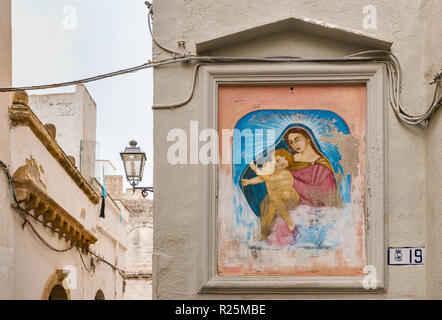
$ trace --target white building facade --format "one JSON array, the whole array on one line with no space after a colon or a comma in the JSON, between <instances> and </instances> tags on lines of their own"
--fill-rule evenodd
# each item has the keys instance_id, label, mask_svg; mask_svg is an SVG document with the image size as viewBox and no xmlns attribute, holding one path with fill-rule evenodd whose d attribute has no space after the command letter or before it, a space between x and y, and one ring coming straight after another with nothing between
<instances>
[{"instance_id":1,"label":"white building facade","mask_svg":"<svg viewBox=\"0 0 442 320\"><path fill-rule=\"evenodd\" d=\"M95 163L95 147L82 149L89 155L80 161L80 144L71 142L75 149L71 151L66 129L77 135L79 140L95 140L95 105L83 87L79 87L76 94L86 101L75 106L71 112L82 114L77 121L67 121L79 127L58 126L59 136L54 135L53 126L44 126L49 122L57 122L58 118L40 120L30 107L27 94L23 92L0 94L0 158L2 165L0 182L0 299L23 299L27 300L52 299L123 299L125 265L127 209L108 196L105 200L105 218L100 217L102 204L101 185L94 179ZM0 2L0 60L2 67L0 71L0 87L11 87L11 4L8 0ZM43 111L44 105L39 110L48 116L54 115L50 110ZM88 168L80 171L80 163L87 163Z\"/></svg>"}]
</instances>

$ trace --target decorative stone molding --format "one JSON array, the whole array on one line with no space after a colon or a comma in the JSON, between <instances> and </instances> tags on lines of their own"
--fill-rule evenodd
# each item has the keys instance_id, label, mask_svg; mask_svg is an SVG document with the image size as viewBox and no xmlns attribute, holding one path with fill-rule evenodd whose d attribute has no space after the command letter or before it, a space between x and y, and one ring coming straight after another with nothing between
<instances>
[{"instance_id":1,"label":"decorative stone molding","mask_svg":"<svg viewBox=\"0 0 442 320\"><path fill-rule=\"evenodd\" d=\"M18 202L23 203L27 211L32 211L35 218L39 219L41 215L43 222L51 224L53 228L57 230L60 234L60 239L63 235L72 243L80 246L84 251L88 252L90 244L94 244L98 239L78 221L64 209L47 194L46 187L42 181L40 174L41 170L32 155L30 159L26 159L26 164L18 168L13 175L13 181L16 188Z\"/></svg>"},{"instance_id":2,"label":"decorative stone molding","mask_svg":"<svg viewBox=\"0 0 442 320\"><path fill-rule=\"evenodd\" d=\"M385 159L387 126L385 120L387 116L388 97L386 93L386 70L381 63L329 64L325 63L279 64L258 64L244 63L240 64L202 66L199 73L200 81L199 85L200 95L199 103L201 107L197 118L200 126L206 128L218 128L218 89L220 85L250 86L257 85L314 85L356 83L365 84L367 97L366 166L364 207L365 213L364 231L365 235L366 268L363 275L336 276L332 275L322 276L226 276L218 274L219 249L218 245L220 228L219 211L219 165L198 165L200 192L197 206L199 223L197 262L196 278L199 294L255 294L270 293L274 294L313 293L385 293L388 281L386 264L387 232L387 218L386 214L387 188ZM159 262L159 256L154 255L154 264Z\"/></svg>"},{"instance_id":3,"label":"decorative stone molding","mask_svg":"<svg viewBox=\"0 0 442 320\"><path fill-rule=\"evenodd\" d=\"M31 181L42 190L46 193L46 186L41 179L40 173L43 173L41 166L39 167L37 163L33 157L31 155L30 159L26 159L26 164L23 166L19 167L16 171L14 175L15 177L19 177L24 180L25 179Z\"/></svg>"},{"instance_id":4,"label":"decorative stone molding","mask_svg":"<svg viewBox=\"0 0 442 320\"><path fill-rule=\"evenodd\" d=\"M276 20L270 19L266 21L259 20L257 25L231 33L219 35L216 37L197 42L195 45L198 54L208 53L212 50L236 44L285 31L295 31L335 41L357 45L374 50L389 50L392 45L392 41L373 36L373 34L362 32L358 30L346 28L315 19L304 17L299 17L289 16L282 19Z\"/></svg>"},{"instance_id":5,"label":"decorative stone molding","mask_svg":"<svg viewBox=\"0 0 442 320\"><path fill-rule=\"evenodd\" d=\"M28 104L29 99L27 93L24 91L18 91L14 93L13 100L13 104L27 106Z\"/></svg>"},{"instance_id":6,"label":"decorative stone molding","mask_svg":"<svg viewBox=\"0 0 442 320\"><path fill-rule=\"evenodd\" d=\"M66 279L69 274L66 270L56 270L48 279L45 284L43 290L41 298L41 300L48 300L51 292L52 288L57 285L61 285L64 289L67 295L69 301L71 298L71 294L68 283L67 283Z\"/></svg>"},{"instance_id":7,"label":"decorative stone molding","mask_svg":"<svg viewBox=\"0 0 442 320\"><path fill-rule=\"evenodd\" d=\"M68 158L71 163L75 166L76 162L75 157L68 155Z\"/></svg>"},{"instance_id":8,"label":"decorative stone molding","mask_svg":"<svg viewBox=\"0 0 442 320\"><path fill-rule=\"evenodd\" d=\"M48 132L51 138L55 140L56 140L56 127L55 125L51 123L48 123L44 125L44 126Z\"/></svg>"},{"instance_id":9,"label":"decorative stone molding","mask_svg":"<svg viewBox=\"0 0 442 320\"><path fill-rule=\"evenodd\" d=\"M100 197L89 184L64 152L55 140L51 136L47 129L32 111L27 104L28 98L26 92L16 92L13 99L13 103L9 110L9 115L12 126L28 126L51 154L56 159L66 172L73 180L77 185L88 197L94 204L99 204Z\"/></svg>"}]
</instances>

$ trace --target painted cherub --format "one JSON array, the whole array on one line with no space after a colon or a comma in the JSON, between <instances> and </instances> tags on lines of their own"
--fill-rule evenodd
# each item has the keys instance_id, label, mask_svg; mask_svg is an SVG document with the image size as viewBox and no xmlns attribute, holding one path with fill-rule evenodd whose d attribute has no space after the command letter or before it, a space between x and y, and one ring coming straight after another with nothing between
<instances>
[{"instance_id":1,"label":"painted cherub","mask_svg":"<svg viewBox=\"0 0 442 320\"><path fill-rule=\"evenodd\" d=\"M250 163L250 167L258 176L251 179L242 179L242 183L244 187L251 184L265 183L268 194L268 201L260 205L261 225L261 240L265 240L270 233L270 226L277 212L286 223L289 229L293 231L295 226L289 215L288 204L297 203L300 198L298 193L293 187L293 176L286 168L294 162L292 154L287 149L277 149L271 156L271 162L265 162L260 170L254 160Z\"/></svg>"}]
</instances>

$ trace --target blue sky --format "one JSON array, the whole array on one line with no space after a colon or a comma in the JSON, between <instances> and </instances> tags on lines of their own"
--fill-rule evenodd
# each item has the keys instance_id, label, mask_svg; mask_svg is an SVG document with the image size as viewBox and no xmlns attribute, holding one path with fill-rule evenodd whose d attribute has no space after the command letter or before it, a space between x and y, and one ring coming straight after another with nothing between
<instances>
[{"instance_id":1,"label":"blue sky","mask_svg":"<svg viewBox=\"0 0 442 320\"><path fill-rule=\"evenodd\" d=\"M151 59L151 40L147 23L147 10L143 0L12 0L13 51L13 86L25 86L74 80L142 64ZM120 175L124 172L119 154L131 139L137 140L148 158L142 186L152 185L153 142L152 140L153 118L151 109L153 92L152 69L135 73L89 83L86 87L97 104L97 159L109 159L118 168ZM65 29L67 15L66 10L72 13L69 8L75 8L77 21L75 29ZM40 94L75 91L75 87L67 87L62 89L31 92Z\"/></svg>"}]
</instances>

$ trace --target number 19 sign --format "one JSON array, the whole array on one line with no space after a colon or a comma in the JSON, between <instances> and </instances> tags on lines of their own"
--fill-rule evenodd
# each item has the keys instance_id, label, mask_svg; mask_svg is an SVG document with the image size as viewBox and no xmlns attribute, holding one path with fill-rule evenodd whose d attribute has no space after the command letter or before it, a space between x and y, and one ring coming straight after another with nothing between
<instances>
[{"instance_id":1,"label":"number 19 sign","mask_svg":"<svg viewBox=\"0 0 442 320\"><path fill-rule=\"evenodd\" d=\"M389 248L388 257L388 265L423 265L423 260L424 248L404 247L399 248Z\"/></svg>"}]
</instances>

